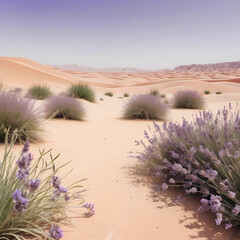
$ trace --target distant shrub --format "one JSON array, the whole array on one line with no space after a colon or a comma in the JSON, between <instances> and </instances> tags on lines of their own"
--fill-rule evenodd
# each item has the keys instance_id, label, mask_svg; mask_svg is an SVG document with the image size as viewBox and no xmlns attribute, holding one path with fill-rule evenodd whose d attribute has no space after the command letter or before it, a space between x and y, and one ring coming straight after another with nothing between
<instances>
[{"instance_id":1,"label":"distant shrub","mask_svg":"<svg viewBox=\"0 0 240 240\"><path fill-rule=\"evenodd\" d=\"M72 184L67 188L63 187L60 178L57 176L59 172L66 164L58 167L55 166L56 157L52 157L50 151L40 151L40 157L34 161L33 156L29 151L29 146L28 141L25 143L20 156L16 160L13 155L13 146L17 137L14 134L10 146L6 140L5 144L5 150L0 167L0 219L0 239L17 239L21 240L34 239L43 239L56 240L63 237L63 232L60 227L67 225L71 225L72 216L69 215L69 205L73 200L77 201L77 205L86 209L86 213L83 209L82 217L89 217L94 215L94 204L81 204L82 200L79 194L76 190L80 188L79 183L81 180ZM44 160L49 153L50 160Z\"/></svg>"},{"instance_id":2,"label":"distant shrub","mask_svg":"<svg viewBox=\"0 0 240 240\"><path fill-rule=\"evenodd\" d=\"M77 84L72 84L70 88L68 90L68 96L77 98L82 99L84 99L90 102L95 102L95 93L88 85L79 83Z\"/></svg>"},{"instance_id":3,"label":"distant shrub","mask_svg":"<svg viewBox=\"0 0 240 240\"><path fill-rule=\"evenodd\" d=\"M211 93L209 92L211 91L206 90L204 92L206 95Z\"/></svg>"},{"instance_id":4,"label":"distant shrub","mask_svg":"<svg viewBox=\"0 0 240 240\"><path fill-rule=\"evenodd\" d=\"M180 108L197 109L203 109L204 107L204 100L202 96L196 91L190 90L185 90L183 91L179 91L174 95L173 106L176 108Z\"/></svg>"},{"instance_id":5,"label":"distant shrub","mask_svg":"<svg viewBox=\"0 0 240 240\"><path fill-rule=\"evenodd\" d=\"M52 97L52 93L48 87L43 85L35 85L29 89L27 93L26 97L35 99L40 100L42 100L50 97L51 95Z\"/></svg>"},{"instance_id":6,"label":"distant shrub","mask_svg":"<svg viewBox=\"0 0 240 240\"><path fill-rule=\"evenodd\" d=\"M27 138L32 141L38 141L41 139L40 135L42 131L41 124L41 118L39 110L34 106L34 101L30 99L23 98L19 95L13 95L8 92L0 92L0 142L4 141L6 133L6 129L9 129L9 135L11 136L14 131L18 131L18 141L24 140Z\"/></svg>"},{"instance_id":7,"label":"distant shrub","mask_svg":"<svg viewBox=\"0 0 240 240\"><path fill-rule=\"evenodd\" d=\"M216 214L216 224L219 225L224 221L226 229L240 226L240 190L239 186L240 180L240 176L239 172L240 166L240 113L232 111L231 104L229 107L219 111L215 115L211 111L200 113L190 122L184 119L182 123L169 122L167 125L166 121L161 128L157 123L154 123L154 127L149 134L145 131L145 137L148 144L142 142L144 150L136 156L143 164L142 168L147 168L149 173L155 176L162 176L165 181L162 185L163 191L171 186L184 188L187 194L198 194L202 196L201 205L198 210L201 212L206 211L210 211ZM141 142L136 143L141 145Z\"/></svg>"},{"instance_id":8,"label":"distant shrub","mask_svg":"<svg viewBox=\"0 0 240 240\"><path fill-rule=\"evenodd\" d=\"M133 96L128 102L125 107L123 117L127 119L150 119L161 120L165 119L167 111L167 106L163 103L160 100L157 96L149 95L136 95L138 96Z\"/></svg>"},{"instance_id":9,"label":"distant shrub","mask_svg":"<svg viewBox=\"0 0 240 240\"><path fill-rule=\"evenodd\" d=\"M149 94L155 96L159 96L160 94L158 90L154 89L150 91Z\"/></svg>"},{"instance_id":10,"label":"distant shrub","mask_svg":"<svg viewBox=\"0 0 240 240\"><path fill-rule=\"evenodd\" d=\"M162 98L165 98L166 96L166 94L160 94L161 99Z\"/></svg>"},{"instance_id":11,"label":"distant shrub","mask_svg":"<svg viewBox=\"0 0 240 240\"><path fill-rule=\"evenodd\" d=\"M220 91L216 92L216 94L222 94L222 92L218 92Z\"/></svg>"},{"instance_id":12,"label":"distant shrub","mask_svg":"<svg viewBox=\"0 0 240 240\"><path fill-rule=\"evenodd\" d=\"M64 96L54 96L46 100L44 109L45 117L48 118L60 118L76 120L82 120L84 115L84 110L80 101L75 98Z\"/></svg>"},{"instance_id":13,"label":"distant shrub","mask_svg":"<svg viewBox=\"0 0 240 240\"><path fill-rule=\"evenodd\" d=\"M104 95L111 97L114 95L112 92L106 92Z\"/></svg>"},{"instance_id":14,"label":"distant shrub","mask_svg":"<svg viewBox=\"0 0 240 240\"><path fill-rule=\"evenodd\" d=\"M100 97L100 101L103 101L105 99L101 98Z\"/></svg>"},{"instance_id":15,"label":"distant shrub","mask_svg":"<svg viewBox=\"0 0 240 240\"><path fill-rule=\"evenodd\" d=\"M129 94L128 93L124 93L124 97L129 97Z\"/></svg>"},{"instance_id":16,"label":"distant shrub","mask_svg":"<svg viewBox=\"0 0 240 240\"><path fill-rule=\"evenodd\" d=\"M124 98L120 96L120 97L117 98L122 99Z\"/></svg>"}]
</instances>

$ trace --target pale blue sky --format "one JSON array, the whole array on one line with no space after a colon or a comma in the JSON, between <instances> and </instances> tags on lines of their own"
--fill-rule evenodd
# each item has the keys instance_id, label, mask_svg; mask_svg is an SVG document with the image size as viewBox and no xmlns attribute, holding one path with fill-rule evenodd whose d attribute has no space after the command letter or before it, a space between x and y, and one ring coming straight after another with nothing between
<instances>
[{"instance_id":1,"label":"pale blue sky","mask_svg":"<svg viewBox=\"0 0 240 240\"><path fill-rule=\"evenodd\" d=\"M200 63L209 63L240 60L240 33L239 29L240 17L240 0L235 0L0 0L0 56L16 56L29 58L44 64L77 64L82 66L99 67L133 67L147 69L159 69L172 67L183 64Z\"/></svg>"}]
</instances>

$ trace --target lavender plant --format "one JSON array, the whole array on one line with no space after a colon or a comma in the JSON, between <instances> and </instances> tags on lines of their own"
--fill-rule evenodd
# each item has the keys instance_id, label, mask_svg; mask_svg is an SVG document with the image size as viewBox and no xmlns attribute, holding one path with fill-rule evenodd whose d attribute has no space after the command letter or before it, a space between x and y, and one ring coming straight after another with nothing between
<instances>
[{"instance_id":1,"label":"lavender plant","mask_svg":"<svg viewBox=\"0 0 240 240\"><path fill-rule=\"evenodd\" d=\"M64 167L67 163L59 167L55 167L55 162L58 156L53 157L49 151L40 151L40 156L35 161L33 156L29 151L29 142L26 141L17 162L13 156L13 146L18 136L14 134L10 144L8 145L7 136L6 138L4 155L0 167L0 240L13 239L19 240L34 239L47 239L56 240L63 237L63 232L61 227L67 225L71 226L71 218L67 215L70 210L69 204L74 200L80 202L80 207L87 209L81 216L89 217L95 214L94 205L89 204L82 205L82 199L78 192L73 193L72 191L81 187L79 184L82 180L72 184L67 188L63 187L60 178L57 176L60 169ZM48 161L44 158L49 154L51 159Z\"/></svg>"},{"instance_id":2,"label":"lavender plant","mask_svg":"<svg viewBox=\"0 0 240 240\"><path fill-rule=\"evenodd\" d=\"M42 100L48 98L52 96L52 92L50 91L49 87L48 87L44 85L35 85L31 87L28 91L26 95L26 97L35 99Z\"/></svg>"},{"instance_id":3,"label":"lavender plant","mask_svg":"<svg viewBox=\"0 0 240 240\"><path fill-rule=\"evenodd\" d=\"M240 187L239 189L240 177L239 173L240 165L240 115L239 111L233 111L230 103L229 107L219 111L216 115L209 111L205 111L195 116L192 122L189 122L183 118L183 123L168 122L163 124L162 128L154 122L154 130L150 129L150 133L145 132L145 136L149 143L147 146L143 141L136 143L138 144L142 143L144 147L144 151L138 153L135 157L139 159L148 170L156 176L164 176L165 182L161 185L164 190L171 186L184 188L187 194L197 194L202 196L201 205L197 211L210 211L214 213L216 217L216 224L219 225L224 221L226 229L240 225Z\"/></svg>"},{"instance_id":4,"label":"lavender plant","mask_svg":"<svg viewBox=\"0 0 240 240\"><path fill-rule=\"evenodd\" d=\"M174 96L173 102L173 106L176 108L180 108L197 109L203 109L204 107L204 100L201 94L196 91L192 90L186 90L182 91L178 91Z\"/></svg>"},{"instance_id":5,"label":"lavender plant","mask_svg":"<svg viewBox=\"0 0 240 240\"><path fill-rule=\"evenodd\" d=\"M84 116L84 110L80 101L77 99L65 96L55 96L46 100L44 108L45 117L48 118L61 118L77 120L82 120Z\"/></svg>"},{"instance_id":6,"label":"lavender plant","mask_svg":"<svg viewBox=\"0 0 240 240\"><path fill-rule=\"evenodd\" d=\"M39 111L34 105L34 101L30 99L23 98L18 94L13 96L11 92L0 92L0 142L4 142L6 134L6 130L8 129L10 138L14 130L18 130L18 142L27 138L32 141L38 141L41 139L40 134L42 132L41 123L41 119Z\"/></svg>"},{"instance_id":7,"label":"lavender plant","mask_svg":"<svg viewBox=\"0 0 240 240\"><path fill-rule=\"evenodd\" d=\"M123 117L127 119L148 119L162 120L166 118L167 110L167 106L163 103L161 101L159 97L157 96L146 94L148 95L137 95L132 97L127 103L125 107Z\"/></svg>"}]
</instances>

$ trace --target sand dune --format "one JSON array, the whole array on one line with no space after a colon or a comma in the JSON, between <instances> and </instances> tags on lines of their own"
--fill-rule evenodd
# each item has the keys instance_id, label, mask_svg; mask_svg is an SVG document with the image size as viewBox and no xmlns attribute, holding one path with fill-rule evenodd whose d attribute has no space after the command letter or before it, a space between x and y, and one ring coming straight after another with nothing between
<instances>
[{"instance_id":1,"label":"sand dune","mask_svg":"<svg viewBox=\"0 0 240 240\"><path fill-rule=\"evenodd\" d=\"M86 201L96 203L96 215L89 219L73 219L74 229L65 228L64 240L80 240L78 239L91 240L173 240L177 239L184 240L194 239L203 240L221 240L230 239L232 232L225 230L223 226L216 226L214 222L214 216L210 214L199 214L195 212L200 203L198 198L188 198L180 202L176 203L179 192L175 191L160 192L152 191L152 185L141 178L130 174L130 168L136 164L136 160L128 157L128 152L136 150L134 141L143 138L144 132L152 122L148 121L129 121L120 119L126 99L119 99L123 92L127 92L131 94L144 93L152 89L157 89L161 92L167 93L167 97L171 97L173 93L181 89L195 89L201 92L208 89L214 94L217 90L224 93L220 95L212 94L204 96L207 103L206 108L214 111L230 102L240 101L240 85L230 79L237 79L240 72L236 70L227 72L218 70L213 72L197 71L176 72L172 71L145 73L103 73L63 72L27 59L0 57L0 82L9 87L21 87L25 90L35 83L46 84L56 92L63 91L71 84L80 81L90 84L97 92L98 99L101 97L105 99L94 104L81 100L86 110L86 120L82 122L59 120L49 120L45 122L46 133L45 137L46 141L38 145L31 145L31 151L38 156L38 149L53 149L53 154L62 153L57 163L60 165L71 159L72 161L66 170L73 168L73 172L65 180L66 185L82 178L88 178L83 184L88 190L85 195ZM169 112L169 120L181 121L183 116L188 120L199 110L178 110L174 109ZM112 98L102 95L106 91L111 91L115 93ZM79 211L75 207L73 211ZM1 151L4 146L0 146Z\"/></svg>"}]
</instances>

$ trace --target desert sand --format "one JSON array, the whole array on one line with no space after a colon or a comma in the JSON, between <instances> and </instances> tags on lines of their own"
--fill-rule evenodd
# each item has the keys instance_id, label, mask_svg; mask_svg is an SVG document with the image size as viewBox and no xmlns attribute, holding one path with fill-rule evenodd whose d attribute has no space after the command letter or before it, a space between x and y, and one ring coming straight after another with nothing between
<instances>
[{"instance_id":1,"label":"desert sand","mask_svg":"<svg viewBox=\"0 0 240 240\"><path fill-rule=\"evenodd\" d=\"M153 125L151 121L129 120L120 119L127 98L120 99L121 94L128 91L129 95L147 92L151 89L157 89L162 93L166 93L169 101L173 93L180 89L196 89L200 91L209 90L213 93L205 96L206 102L206 108L215 111L230 102L235 103L240 100L240 85L237 81L240 75L240 71L190 72L176 72L170 71L146 73L99 73L65 72L22 58L12 58L0 57L0 82L8 88L21 87L24 91L35 83L45 84L57 93L63 91L72 83L80 81L89 84L96 90L98 97L95 104L80 100L84 105L86 112L85 121L55 120L48 120L44 123L46 131L45 136L45 142L31 146L31 151L37 155L38 149L53 149L53 154L61 154L57 162L60 165L72 159L66 170L73 169L72 173L64 180L65 185L83 178L88 178L82 184L87 191L83 194L86 202L96 203L96 215L88 219L79 218L73 219L74 228L65 228L64 239L69 240L111 240L144 240L148 239L155 240L188 240L192 239L205 240L209 239L216 240L230 239L233 231L224 229L224 226L216 226L213 215L207 213L203 214L196 211L199 205L199 198L184 195L180 200L176 201L181 191L171 189L165 192L159 189L146 178L132 174L131 170L138 162L134 159L129 157L131 151L139 150L135 145L134 140L143 139L144 130ZM183 116L190 120L198 110L178 110L174 109L169 112L168 120L181 121ZM107 90L115 93L112 98L103 95ZM72 206L73 211L80 212L76 206ZM215 91L222 91L222 95L216 95ZM105 101L98 101L101 96ZM37 104L42 105L41 100Z\"/></svg>"}]
</instances>

